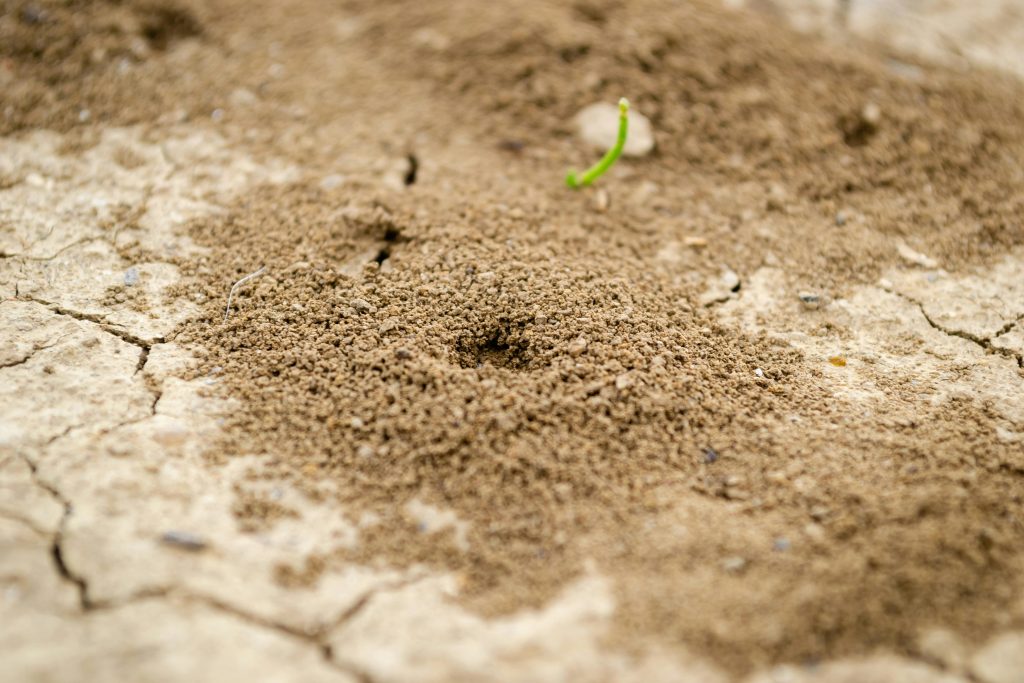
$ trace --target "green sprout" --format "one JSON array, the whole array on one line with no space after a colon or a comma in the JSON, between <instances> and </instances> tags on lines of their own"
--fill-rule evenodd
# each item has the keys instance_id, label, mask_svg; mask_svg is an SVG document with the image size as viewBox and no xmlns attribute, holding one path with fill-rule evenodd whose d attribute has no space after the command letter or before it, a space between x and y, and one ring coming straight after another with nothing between
<instances>
[{"instance_id":1,"label":"green sprout","mask_svg":"<svg viewBox=\"0 0 1024 683\"><path fill-rule=\"evenodd\" d=\"M619 100L619 126L616 144L594 165L578 178L575 170L570 170L566 178L566 183L570 188L577 189L591 184L608 170L614 164L621 154L625 145L628 131L628 119L629 101L624 97Z\"/></svg>"}]
</instances>

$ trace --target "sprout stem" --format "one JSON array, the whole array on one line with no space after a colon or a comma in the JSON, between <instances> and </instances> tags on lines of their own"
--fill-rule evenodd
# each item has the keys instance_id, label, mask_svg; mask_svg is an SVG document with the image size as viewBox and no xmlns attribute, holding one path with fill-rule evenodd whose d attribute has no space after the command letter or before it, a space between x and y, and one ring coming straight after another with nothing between
<instances>
[{"instance_id":1,"label":"sprout stem","mask_svg":"<svg viewBox=\"0 0 1024 683\"><path fill-rule=\"evenodd\" d=\"M628 116L629 103L626 98L620 98L619 103L619 124L618 137L615 145L592 167L583 173L582 177L578 177L576 171L570 170L566 178L566 183L570 188L577 189L591 184L611 167L622 153L627 138L628 128Z\"/></svg>"}]
</instances>

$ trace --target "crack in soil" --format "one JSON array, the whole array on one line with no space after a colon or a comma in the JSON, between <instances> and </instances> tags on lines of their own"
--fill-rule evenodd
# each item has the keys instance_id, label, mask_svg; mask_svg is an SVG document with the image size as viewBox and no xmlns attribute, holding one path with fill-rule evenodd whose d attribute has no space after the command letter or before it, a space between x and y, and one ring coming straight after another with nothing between
<instances>
[{"instance_id":1,"label":"crack in soil","mask_svg":"<svg viewBox=\"0 0 1024 683\"><path fill-rule=\"evenodd\" d=\"M327 634L360 611L373 595L385 587L372 589L356 600L353 606L344 612L341 619L329 627L323 627L311 634L289 626L251 614L212 597L186 593L180 595L183 599L195 601L217 610L231 615L255 626L277 631L314 646L327 666L353 677L361 683L375 683L369 673L353 665L335 658L331 647L325 640ZM395 591L403 586L399 585L389 588ZM172 592L167 595L177 595Z\"/></svg>"},{"instance_id":2,"label":"crack in soil","mask_svg":"<svg viewBox=\"0 0 1024 683\"><path fill-rule=\"evenodd\" d=\"M51 552L59 575L65 580L75 585L78 592L80 606L83 611L88 611L90 607L90 602L87 583L85 579L71 571L64 556L63 541L64 529L68 519L72 513L72 507L69 502L65 502L65 511L51 547Z\"/></svg>"},{"instance_id":3,"label":"crack in soil","mask_svg":"<svg viewBox=\"0 0 1024 683\"><path fill-rule=\"evenodd\" d=\"M74 424L67 427L59 433L49 438L43 446L44 449L50 447L52 444L68 435L71 431L87 426L84 424ZM35 473L35 465L27 456L23 456L33 469Z\"/></svg>"},{"instance_id":4,"label":"crack in soil","mask_svg":"<svg viewBox=\"0 0 1024 683\"><path fill-rule=\"evenodd\" d=\"M1011 321L1005 325L994 335L989 339L992 341L1001 337L1007 334L1018 324L1024 321L1024 313L1022 315ZM1019 367L1024 368L1024 353L1018 354L1009 349L1005 349L997 348L996 350L1006 355L1012 356L1016 358Z\"/></svg>"},{"instance_id":5,"label":"crack in soil","mask_svg":"<svg viewBox=\"0 0 1024 683\"><path fill-rule=\"evenodd\" d=\"M39 352L45 350L52 348L56 346L66 339L69 335L65 333L50 343L39 345L33 345L33 347L26 356L18 360L0 366L0 369L4 369L21 365L26 363Z\"/></svg>"},{"instance_id":6,"label":"crack in soil","mask_svg":"<svg viewBox=\"0 0 1024 683\"><path fill-rule=\"evenodd\" d=\"M331 633L361 613L377 594L401 589L423 579L425 574L386 583L368 590L358 597L336 618L312 631L304 630L250 613L213 596L198 594L176 587L159 587L145 589L122 600L96 601L90 597L88 580L73 570L66 557L64 543L66 526L73 512L73 504L54 486L41 478L35 461L26 454L20 455L30 469L33 483L50 494L64 509L55 533L48 533L23 520L17 519L43 535L52 538L50 549L56 571L63 580L73 585L78 593L80 609L84 613L117 608L143 600L176 598L200 603L210 608L229 614L250 624L279 632L313 645L327 665L364 683L374 683L370 674L349 663L338 659L327 639ZM155 390L150 416L121 423L108 430L113 431L127 425L153 417L162 392ZM44 450L74 430L86 425L71 425L53 437L43 446ZM148 357L148 346L140 360L140 370Z\"/></svg>"},{"instance_id":7,"label":"crack in soil","mask_svg":"<svg viewBox=\"0 0 1024 683\"><path fill-rule=\"evenodd\" d=\"M151 347L149 346L143 346L140 351L140 356L133 375L134 377L144 370L145 366L148 361Z\"/></svg>"},{"instance_id":8,"label":"crack in soil","mask_svg":"<svg viewBox=\"0 0 1024 683\"><path fill-rule=\"evenodd\" d=\"M62 506L64 511L51 543L51 553L58 575L64 580L73 584L78 592L80 606L83 611L90 611L95 607L88 594L88 583L85 578L72 571L66 559L63 546L64 534L68 520L73 512L73 504L56 487L41 478L36 462L26 454L21 454L22 459L29 467L34 485L48 492ZM150 408L150 414L142 418L120 423L110 428L108 433L129 424L149 419L156 415L156 406L162 395L162 391L153 390L154 398ZM87 426L83 424L70 425L47 441L41 449L45 450L75 430ZM139 363L133 376L144 366L149 354L149 346L142 346Z\"/></svg>"},{"instance_id":9,"label":"crack in soil","mask_svg":"<svg viewBox=\"0 0 1024 683\"><path fill-rule=\"evenodd\" d=\"M63 513L52 538L50 550L58 575L64 580L74 585L78 593L80 606L84 612L89 608L88 588L85 579L73 573L67 565L62 546L65 528L68 520L73 511L73 507L70 501L53 485L43 480L39 474L37 465L31 458L23 454L22 458L30 470L33 483L50 494L63 508ZM74 426L68 428L48 442L47 446L71 431Z\"/></svg>"},{"instance_id":10,"label":"crack in soil","mask_svg":"<svg viewBox=\"0 0 1024 683\"><path fill-rule=\"evenodd\" d=\"M89 601L82 604L83 612L92 613L118 609L149 600L165 600L174 599L198 604L233 617L253 626L278 632L290 638L300 640L315 647L327 665L344 673L352 676L362 683L373 683L373 679L366 673L348 664L333 659L330 646L322 640L334 626L321 628L311 633L248 612L212 596L192 592L175 587L152 587L140 591L120 600ZM383 587L367 592L374 593L385 588L393 590L401 588L406 584ZM356 605L367 602L368 598L365 594L356 600ZM352 612L352 607L344 613Z\"/></svg>"},{"instance_id":11,"label":"crack in soil","mask_svg":"<svg viewBox=\"0 0 1024 683\"><path fill-rule=\"evenodd\" d=\"M33 522L27 518L21 516L10 512L0 510L0 518L8 520L22 525L28 528L35 533L48 539L52 533L38 526Z\"/></svg>"},{"instance_id":12,"label":"crack in soil","mask_svg":"<svg viewBox=\"0 0 1024 683\"><path fill-rule=\"evenodd\" d=\"M1006 334L1018 323L1024 320L1024 313L1016 318L1008 322L998 331L990 337L990 340L993 340Z\"/></svg>"},{"instance_id":13,"label":"crack in soil","mask_svg":"<svg viewBox=\"0 0 1024 683\"><path fill-rule=\"evenodd\" d=\"M423 579L427 575L419 575L383 584L367 590L361 595L335 619L312 630L305 630L251 613L213 596L193 592L173 586L147 588L126 598L118 600L94 601L86 599L86 582L68 570L59 553L59 545L55 545L55 554L64 577L79 584L83 590L82 610L88 612L117 609L144 600L173 598L198 603L224 613L261 628L277 631L315 646L328 665L354 677L362 683L374 683L370 674L350 663L337 659L332 647L326 640L329 634L360 614L377 595L405 588Z\"/></svg>"},{"instance_id":14,"label":"crack in soil","mask_svg":"<svg viewBox=\"0 0 1024 683\"><path fill-rule=\"evenodd\" d=\"M91 322L97 325L104 331L147 352L148 359L148 351L152 345L167 341L162 335L151 339L144 339L110 322L100 315L71 310L55 303L29 296L20 297L20 300L33 302L46 307L53 312L59 315L63 315L81 321Z\"/></svg>"},{"instance_id":15,"label":"crack in soil","mask_svg":"<svg viewBox=\"0 0 1024 683\"><path fill-rule=\"evenodd\" d=\"M33 347L33 349L24 357L16 361L0 365L0 369L4 369L19 366L26 363L39 352L46 349L51 348L59 342L54 342L54 344Z\"/></svg>"},{"instance_id":16,"label":"crack in soil","mask_svg":"<svg viewBox=\"0 0 1024 683\"><path fill-rule=\"evenodd\" d=\"M66 525L73 512L73 505L58 489L40 478L36 463L26 455L21 455L31 471L33 483L50 494L62 506L64 511L56 531L51 534L20 518L5 514L2 516L24 524L41 535L52 538L50 552L56 570L61 579L73 585L78 593L80 609L84 613L118 608L144 600L176 598L200 603L208 607L231 615L252 625L277 631L315 646L327 665L355 678L362 683L373 683L372 676L348 663L337 660L326 638L331 632L359 614L378 593L401 589L423 578L418 576L377 586L362 594L334 620L310 632L250 613L212 596L194 593L175 587L159 587L145 589L122 600L96 601L90 598L87 579L72 569L65 555L64 542ZM47 446L73 430L77 426L71 426L52 439ZM153 415L159 397L159 393L153 403Z\"/></svg>"},{"instance_id":17,"label":"crack in soil","mask_svg":"<svg viewBox=\"0 0 1024 683\"><path fill-rule=\"evenodd\" d=\"M151 419L157 415L157 406L163 394L163 390L152 389L153 399L150 406L150 411L148 415L119 422L103 432L109 434L118 430L124 427L141 423Z\"/></svg>"},{"instance_id":18,"label":"crack in soil","mask_svg":"<svg viewBox=\"0 0 1024 683\"><path fill-rule=\"evenodd\" d=\"M1015 353L1011 350L998 348L992 345L992 340L1008 332L1018 322L1024 318L1024 316L1011 321L1003 326L997 333L989 337L981 337L962 330L948 329L939 324L931 318L927 312L923 303L905 294L894 289L889 289L890 292L917 307L928 324L934 329L948 336L960 338L973 343L988 353L993 353L1016 360L1019 367L1024 368L1024 355Z\"/></svg>"},{"instance_id":19,"label":"crack in soil","mask_svg":"<svg viewBox=\"0 0 1024 683\"><path fill-rule=\"evenodd\" d=\"M79 239L65 245L51 254L40 256L30 255L26 253L16 253L0 252L0 258L11 259L20 259L24 261L41 262L45 262L53 260L57 258L74 247L97 241L110 243L104 236L91 236ZM30 249L47 237L45 236L35 243L31 244L26 251Z\"/></svg>"}]
</instances>

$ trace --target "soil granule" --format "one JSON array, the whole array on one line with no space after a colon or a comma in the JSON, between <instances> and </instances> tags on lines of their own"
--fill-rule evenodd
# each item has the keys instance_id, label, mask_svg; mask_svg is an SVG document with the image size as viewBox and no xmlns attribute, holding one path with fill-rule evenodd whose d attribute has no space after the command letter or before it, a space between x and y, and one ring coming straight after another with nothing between
<instances>
[{"instance_id":1,"label":"soil granule","mask_svg":"<svg viewBox=\"0 0 1024 683\"><path fill-rule=\"evenodd\" d=\"M896 240L923 248L950 268L985 264L1024 239L1022 91L1019 83L991 72L955 73L919 64L914 79L871 48L825 44L704 2L445 2L241 3L224 0L191 9L174 31L158 31L133 77L99 78L103 65L58 69L28 41L4 57L46 86L5 96L7 130L163 120L168 111L212 128L251 154L295 161L303 174L294 184L257 190L189 229L206 254L180 263L203 313L180 332L224 394L240 400L213 455L267 454L267 463L252 475L341 500L360 530L359 545L280 567L281 582L299 586L344 563L427 564L462 577L464 603L488 615L541 605L589 566L613 579L619 603L613 638L629 645L682 644L739 673L774 662L812 660L886 648L911 652L922 629L942 625L976 641L1015 618L1011 605L1021 594L1024 454L996 438L991 407L963 400L923 403L913 387L892 383L883 407L870 412L832 395L815 365L778 342L722 326L700 298L705 280L726 265L743 276L772 263L806 287L840 296L897 261ZM659 146L650 158L622 161L602 182L611 202L561 188L561 174L585 153L571 133L571 116L587 104L626 95L653 122ZM455 511L467 532L428 533L408 510L412 500ZM258 529L291 512L241 495L237 510L246 528ZM1 35L28 36L21 3L6 3ZM265 265L266 271L239 292L226 322L223 307L230 284ZM65 108L63 92L94 99L92 122ZM93 3L75 17L107 17L106 5ZM117 16L144 5L111 3ZM59 18L67 3L41 3ZM57 57L80 62L76 47Z\"/></svg>"}]
</instances>

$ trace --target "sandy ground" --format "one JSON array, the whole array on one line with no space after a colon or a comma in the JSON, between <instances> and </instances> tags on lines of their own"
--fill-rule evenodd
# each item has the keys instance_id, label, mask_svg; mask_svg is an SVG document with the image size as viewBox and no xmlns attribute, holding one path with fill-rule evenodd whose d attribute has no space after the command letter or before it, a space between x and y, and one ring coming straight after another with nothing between
<instances>
[{"instance_id":1,"label":"sandy ground","mask_svg":"<svg viewBox=\"0 0 1024 683\"><path fill-rule=\"evenodd\" d=\"M326 557L357 542L363 522L334 499L270 477L255 477L267 456L237 456L212 464L210 452L241 400L218 392L218 376L191 372L196 359L175 334L212 303L198 289L182 289L184 269L214 247L198 243L188 225L229 216L251 192L308 178L299 155L289 157L242 143L246 136L177 119L172 111L159 125L113 125L58 132L28 127L0 139L0 609L0 677L7 681L542 681L871 681L1017 683L1024 681L1024 599L1009 589L1004 611L979 641L936 620L900 649L875 643L819 661L772 662L738 673L690 643L624 643L614 635L620 594L602 570L588 565L539 606L488 613L458 599L464 579L431 563L333 563L309 582L282 581L282 566L301 574L300 558ZM996 441L1024 449L1024 247L969 263L945 263L923 244L896 242L880 277L830 293L808 289L807 278L771 261L734 272L711 263L700 287L711 314L726 328L783 342L819 368L819 387L859 413L912 422L914 412L939 405L982 415ZM766 13L839 44L861 40L963 69L982 65L1024 74L1024 15L1011 3L909 2L895 10L891 3L751 2L742 11ZM344 174L362 174L398 193L412 170L401 143L389 154L354 155ZM406 509L429 532L459 533L460 518L427 502ZM685 261L694 247L679 240L656 251L662 263ZM263 505L259 520L284 510L271 524L258 524L238 506L247 500ZM193 47L185 40L168 48L166 59L184 58ZM318 180L328 191L343 182L340 171ZM253 95L241 89L230 98L241 109ZM907 402L897 411L887 399L898 392ZM371 257L383 247L372 239L362 247ZM287 134L301 147L301 125ZM424 32L425 44L444 38ZM822 532L808 523L808 538Z\"/></svg>"}]
</instances>

